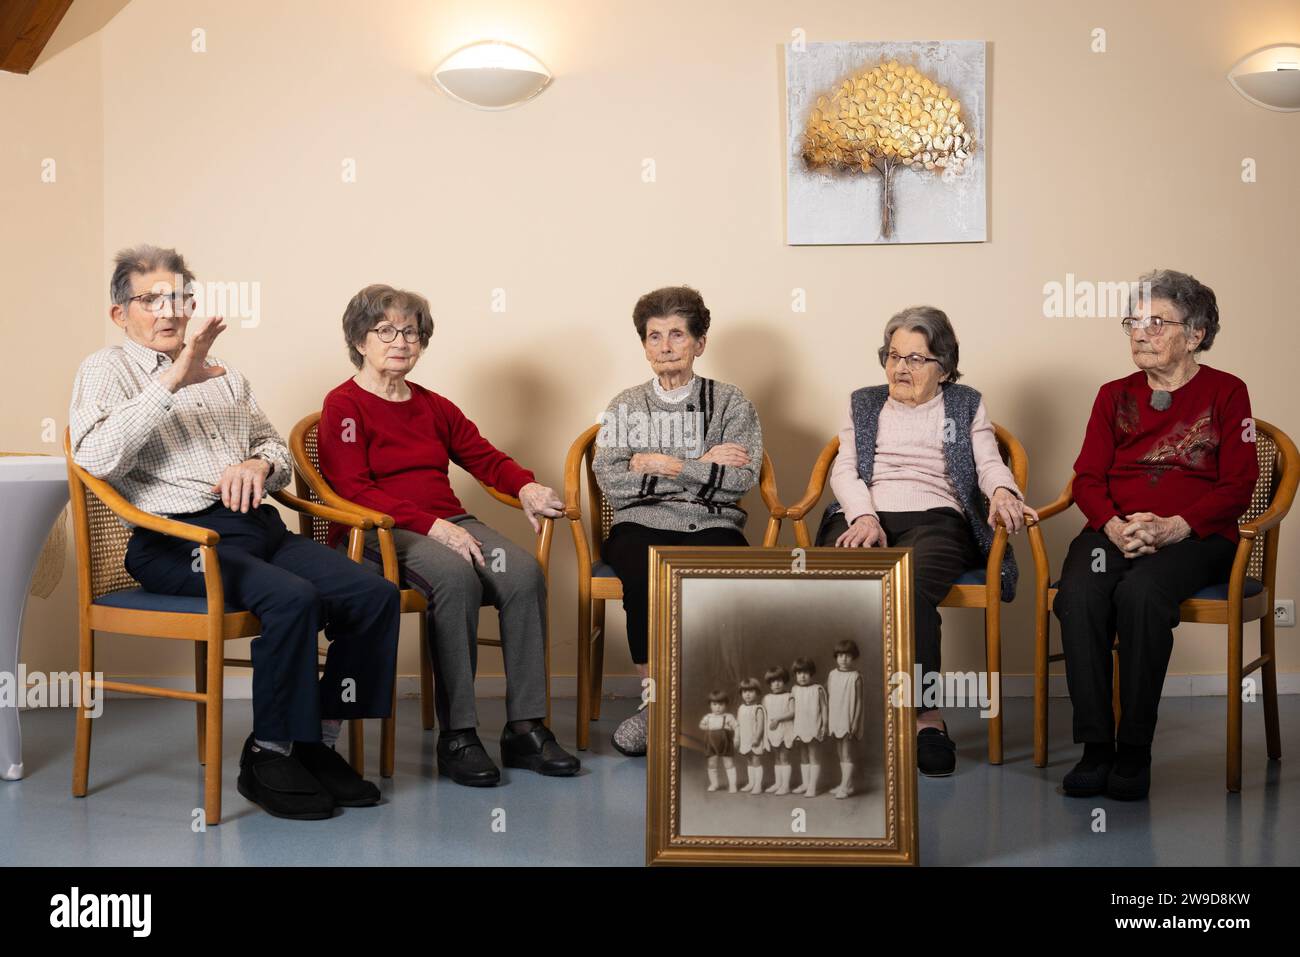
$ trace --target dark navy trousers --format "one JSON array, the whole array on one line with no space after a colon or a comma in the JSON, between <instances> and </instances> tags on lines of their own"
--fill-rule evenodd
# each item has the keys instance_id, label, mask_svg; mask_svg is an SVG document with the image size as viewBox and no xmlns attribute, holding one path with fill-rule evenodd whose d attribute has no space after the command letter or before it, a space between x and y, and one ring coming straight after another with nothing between
<instances>
[{"instance_id":1,"label":"dark navy trousers","mask_svg":"<svg viewBox=\"0 0 1300 957\"><path fill-rule=\"evenodd\" d=\"M319 741L321 719L382 718L391 714L400 614L398 587L333 550L287 530L277 510L269 503L243 514L218 503L203 511L170 517L215 531L222 537L216 548L227 605L256 614L263 632L252 641L254 736L267 741ZM207 594L195 543L137 527L129 542L125 560L126 569L147 591L201 597ZM318 681L317 635L323 628L330 643L324 670Z\"/></svg>"}]
</instances>

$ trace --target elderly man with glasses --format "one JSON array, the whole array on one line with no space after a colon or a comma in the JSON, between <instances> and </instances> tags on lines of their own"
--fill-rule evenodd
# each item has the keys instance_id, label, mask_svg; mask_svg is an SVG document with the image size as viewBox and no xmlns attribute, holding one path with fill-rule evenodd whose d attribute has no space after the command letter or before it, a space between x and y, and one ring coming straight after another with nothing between
<instances>
[{"instance_id":1,"label":"elderly man with glasses","mask_svg":"<svg viewBox=\"0 0 1300 957\"><path fill-rule=\"evenodd\" d=\"M83 362L76 378L70 412L70 437L74 460L91 474L109 482L138 508L219 532L218 554L226 601L259 617L263 633L253 641L253 731L243 746L238 791L276 816L294 819L325 819L338 807L371 806L379 801L379 789L361 778L333 748L342 720L390 715L397 648L400 598L396 587L333 550L287 531L276 509L262 498L288 484L292 466L287 446L258 405L244 376L208 353L225 326L220 316L198 320L185 339L194 307L191 271L176 250L145 246L119 252L111 281L111 320L125 332L124 343L97 351ZM147 591L197 597L207 593L187 541L135 527L125 557L126 569ZM331 644L323 675L317 681L317 634L323 627Z\"/></svg>"},{"instance_id":2,"label":"elderly man with glasses","mask_svg":"<svg viewBox=\"0 0 1300 957\"><path fill-rule=\"evenodd\" d=\"M1182 602L1200 589L1227 580L1238 539L1237 520L1248 506L1258 474L1251 409L1246 385L1235 376L1198 363L1196 356L1212 347L1220 326L1215 293L1188 274L1160 269L1139 279L1131 316L1122 320L1137 371L1100 387L1074 469L1073 495L1088 524L1070 545L1053 608L1061 626L1076 743L1085 745L1081 760L1064 778L1063 790L1074 797L1106 793L1117 799L1143 799L1149 792L1151 753L1160 696ZM1121 719L1116 729L1112 709L1112 644L1118 635Z\"/></svg>"}]
</instances>

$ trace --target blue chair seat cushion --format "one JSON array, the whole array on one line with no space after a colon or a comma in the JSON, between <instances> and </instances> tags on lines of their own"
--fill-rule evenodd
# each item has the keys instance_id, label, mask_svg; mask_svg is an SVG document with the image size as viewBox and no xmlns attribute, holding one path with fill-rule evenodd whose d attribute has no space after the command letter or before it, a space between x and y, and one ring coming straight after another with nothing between
<instances>
[{"instance_id":1,"label":"blue chair seat cushion","mask_svg":"<svg viewBox=\"0 0 1300 957\"><path fill-rule=\"evenodd\" d=\"M986 568L980 566L980 568L968 570L960 575L953 583L955 585L974 585L983 586L987 583Z\"/></svg>"},{"instance_id":2,"label":"blue chair seat cushion","mask_svg":"<svg viewBox=\"0 0 1300 957\"><path fill-rule=\"evenodd\" d=\"M207 614L207 597L180 596L149 592L141 588L133 588L105 594L96 599L93 603L102 606L144 611L192 614ZM227 614L239 612L243 610L226 603L225 610Z\"/></svg>"},{"instance_id":3,"label":"blue chair seat cushion","mask_svg":"<svg viewBox=\"0 0 1300 957\"><path fill-rule=\"evenodd\" d=\"M616 578L617 575L613 567L604 561L600 560L593 563L591 573L593 578Z\"/></svg>"},{"instance_id":4,"label":"blue chair seat cushion","mask_svg":"<svg viewBox=\"0 0 1300 957\"><path fill-rule=\"evenodd\" d=\"M1191 596L1193 600L1203 600L1228 601L1229 586L1226 582L1205 587ZM1244 598L1250 598L1262 593L1264 586L1259 580L1247 577L1244 586ZM1054 589L1059 588L1060 582L1056 581L1050 586Z\"/></svg>"}]
</instances>

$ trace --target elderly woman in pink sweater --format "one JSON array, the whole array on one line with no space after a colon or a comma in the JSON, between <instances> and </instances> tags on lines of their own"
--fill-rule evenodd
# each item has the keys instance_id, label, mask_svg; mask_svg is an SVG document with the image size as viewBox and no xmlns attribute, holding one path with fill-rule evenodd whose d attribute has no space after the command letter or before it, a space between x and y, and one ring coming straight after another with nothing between
<instances>
[{"instance_id":1,"label":"elderly woman in pink sweater","mask_svg":"<svg viewBox=\"0 0 1300 957\"><path fill-rule=\"evenodd\" d=\"M954 582L966 572L983 567L992 543L992 529L998 518L1014 533L1023 530L1027 515L1036 520L999 453L992 424L979 392L958 383L958 342L947 316L937 308L923 306L907 308L888 320L879 354L888 384L853 391L830 481L837 501L829 505L817 536L817 545L911 547L913 551L915 648L924 686L940 679L941 618L937 607ZM955 767L955 748L937 707L918 710L918 769L929 777L950 775ZM1018 576L1012 552L1008 548L1001 569L1002 599L1012 599Z\"/></svg>"}]
</instances>

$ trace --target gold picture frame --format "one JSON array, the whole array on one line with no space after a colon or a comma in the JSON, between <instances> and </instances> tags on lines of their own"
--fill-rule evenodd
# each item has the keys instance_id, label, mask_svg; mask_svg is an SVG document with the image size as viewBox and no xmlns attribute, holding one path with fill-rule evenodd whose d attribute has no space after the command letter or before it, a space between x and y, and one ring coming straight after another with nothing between
<instances>
[{"instance_id":1,"label":"gold picture frame","mask_svg":"<svg viewBox=\"0 0 1300 957\"><path fill-rule=\"evenodd\" d=\"M656 547L650 549L650 611L649 746L647 756L647 864L909 865L917 863L915 714L912 702L895 691L890 679L909 670L913 655L911 552L907 549ZM813 658L857 665L859 659L844 651L846 635L862 657L856 718L863 758L856 772L853 733L842 731L830 746L847 748L842 782L848 802L816 789L825 761L812 753L826 750L826 740L807 740L809 763L800 767L802 786L812 782L813 798L776 789L791 782L790 742L775 731L769 767L777 781L770 787L737 788L730 742L757 740L753 727L781 728L756 707L755 676L739 681L749 732L718 732L721 721L734 728L727 690L703 691L739 676L770 674L772 691L786 691L778 674L794 658L796 685L811 683ZM765 783L761 744L751 744L749 785ZM842 691L839 705L814 705L824 714L846 706ZM771 695L773 707L796 696ZM775 765L784 756L785 783ZM879 742L878 764L868 761Z\"/></svg>"}]
</instances>

